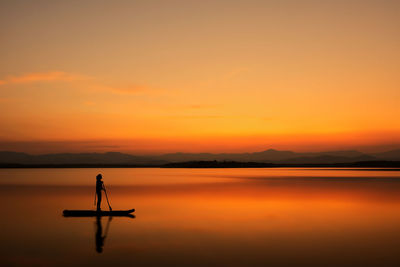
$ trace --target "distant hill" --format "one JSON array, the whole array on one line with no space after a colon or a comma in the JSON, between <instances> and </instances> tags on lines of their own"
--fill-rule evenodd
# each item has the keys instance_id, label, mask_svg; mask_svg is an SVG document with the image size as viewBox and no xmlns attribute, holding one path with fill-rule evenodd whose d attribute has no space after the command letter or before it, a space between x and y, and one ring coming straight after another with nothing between
<instances>
[{"instance_id":1,"label":"distant hill","mask_svg":"<svg viewBox=\"0 0 400 267\"><path fill-rule=\"evenodd\" d=\"M159 156L157 158L164 161L171 162L198 161L211 161L215 160L220 161L254 162L269 163L274 163L289 162L292 160L298 162L309 162L313 159L323 163L325 158L327 162L340 162L344 159L344 162L355 161L359 159L374 160L375 158L360 152L352 150L348 151L333 151L321 152L299 153L288 151L282 151L271 149L269 149L261 152L247 153L233 153L229 154L225 153L218 154L204 153L200 153L196 154L192 153L179 153L167 154Z\"/></svg>"},{"instance_id":2,"label":"distant hill","mask_svg":"<svg viewBox=\"0 0 400 267\"><path fill-rule=\"evenodd\" d=\"M168 162L159 160L155 160L147 157L137 156L117 152L97 153L70 153L54 154L32 155L24 153L12 152L2 151L4 152L0 152L0 163L15 164L44 165L42 164L121 164L144 165L158 165L163 164Z\"/></svg>"},{"instance_id":3,"label":"distant hill","mask_svg":"<svg viewBox=\"0 0 400 267\"><path fill-rule=\"evenodd\" d=\"M375 157L379 159L386 160L400 160L400 149L396 150L393 150L385 152L372 154Z\"/></svg>"},{"instance_id":4,"label":"distant hill","mask_svg":"<svg viewBox=\"0 0 400 267\"><path fill-rule=\"evenodd\" d=\"M336 156L332 155L328 155L322 154L324 155L320 155L311 157L301 157L293 158L281 161L278 163L293 164L322 164L326 163L330 164L339 163L363 162L368 161L374 161L378 160L375 157L367 155L362 155L354 157Z\"/></svg>"},{"instance_id":5,"label":"distant hill","mask_svg":"<svg viewBox=\"0 0 400 267\"><path fill-rule=\"evenodd\" d=\"M381 168L378 170L393 171L399 171L400 165L400 161L363 161L359 162L339 163L307 163L297 164L295 163L289 164L269 163L245 162L223 161L191 161L187 162L168 163L160 167L167 168L269 168L292 167L329 167L364 168Z\"/></svg>"},{"instance_id":6,"label":"distant hill","mask_svg":"<svg viewBox=\"0 0 400 267\"><path fill-rule=\"evenodd\" d=\"M265 151L250 153L221 153L217 154L209 153L173 153L161 155L149 156L140 156L127 154L118 152L96 153L66 153L33 155L24 153L5 151L0 151L0 164L4 165L9 164L32 165L116 165L160 166L169 163L195 162L208 161L233 162L261 163L286 164L329 164L376 161L400 161L400 150L394 150L381 153L367 154L357 151L352 150L346 151L333 151L319 152L299 153L291 151L282 151L271 149Z\"/></svg>"},{"instance_id":7,"label":"distant hill","mask_svg":"<svg viewBox=\"0 0 400 267\"><path fill-rule=\"evenodd\" d=\"M296 156L296 153L291 151L281 151L270 149L265 151L252 153L222 153L218 154L204 153L179 153L165 154L157 157L158 159L170 162L195 161L211 161L215 160L220 161L236 161L251 162L249 161L258 162L263 162L276 161L285 159Z\"/></svg>"}]
</instances>

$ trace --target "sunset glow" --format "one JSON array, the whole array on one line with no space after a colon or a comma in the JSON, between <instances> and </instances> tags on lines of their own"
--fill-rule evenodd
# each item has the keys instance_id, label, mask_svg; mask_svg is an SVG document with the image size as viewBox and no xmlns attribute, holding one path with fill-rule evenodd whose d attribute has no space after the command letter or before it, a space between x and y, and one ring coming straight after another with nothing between
<instances>
[{"instance_id":1,"label":"sunset glow","mask_svg":"<svg viewBox=\"0 0 400 267\"><path fill-rule=\"evenodd\" d=\"M314 151L328 149L358 149L362 151L381 151L400 147L400 73L400 1L255 1L123 1L116 4L109 1L85 1L74 5L68 1L25 2L22 6L16 1L1 1L0 6L1 55L0 76L0 150L7 150L37 153L52 152L91 152L118 151L145 154L172 152L244 152L259 151L270 148L300 151Z\"/></svg>"}]
</instances>

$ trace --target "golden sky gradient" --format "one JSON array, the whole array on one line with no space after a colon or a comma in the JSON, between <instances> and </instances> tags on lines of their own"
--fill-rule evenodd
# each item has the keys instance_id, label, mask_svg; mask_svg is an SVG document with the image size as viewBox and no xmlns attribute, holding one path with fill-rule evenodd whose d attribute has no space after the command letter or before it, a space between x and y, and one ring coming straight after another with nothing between
<instances>
[{"instance_id":1,"label":"golden sky gradient","mask_svg":"<svg viewBox=\"0 0 400 267\"><path fill-rule=\"evenodd\" d=\"M44 152L117 151L142 153L187 152L257 151L269 148L309 151L329 149L355 149L377 151L400 147L400 1L382 0L333 0L197 1L144 0L140 1L0 1L0 149L40 153Z\"/></svg>"}]
</instances>

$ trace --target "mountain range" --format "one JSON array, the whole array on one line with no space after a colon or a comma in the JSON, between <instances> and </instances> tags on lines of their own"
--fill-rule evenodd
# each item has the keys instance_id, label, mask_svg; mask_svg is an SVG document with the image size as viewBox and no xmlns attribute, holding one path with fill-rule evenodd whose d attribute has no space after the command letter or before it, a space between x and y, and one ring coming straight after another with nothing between
<instances>
[{"instance_id":1,"label":"mountain range","mask_svg":"<svg viewBox=\"0 0 400 267\"><path fill-rule=\"evenodd\" d=\"M344 163L368 161L400 161L400 149L378 153L368 154L353 150L341 151L307 152L303 153L299 153L291 151L282 151L271 149L265 151L250 153L222 153L218 154L206 153L174 153L150 156L141 156L128 154L117 152L95 153L68 153L48 154L34 155L20 152L0 151L0 164L43 165L53 165L94 164L115 165L119 164L124 165L135 165L158 166L169 163L185 162L192 161L224 161L247 162L284 164L321 164Z\"/></svg>"}]
</instances>

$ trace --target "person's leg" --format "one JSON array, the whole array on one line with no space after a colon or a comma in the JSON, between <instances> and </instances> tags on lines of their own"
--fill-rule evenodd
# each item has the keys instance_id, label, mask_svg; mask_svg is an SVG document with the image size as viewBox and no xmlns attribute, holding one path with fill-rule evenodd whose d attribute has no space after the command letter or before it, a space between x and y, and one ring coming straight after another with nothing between
<instances>
[{"instance_id":1,"label":"person's leg","mask_svg":"<svg viewBox=\"0 0 400 267\"><path fill-rule=\"evenodd\" d=\"M101 200L102 196L101 192L97 194L97 210L100 211L101 209Z\"/></svg>"}]
</instances>

